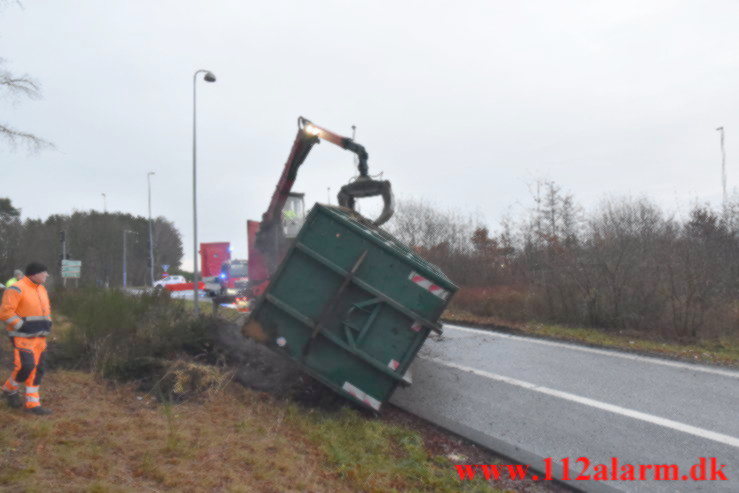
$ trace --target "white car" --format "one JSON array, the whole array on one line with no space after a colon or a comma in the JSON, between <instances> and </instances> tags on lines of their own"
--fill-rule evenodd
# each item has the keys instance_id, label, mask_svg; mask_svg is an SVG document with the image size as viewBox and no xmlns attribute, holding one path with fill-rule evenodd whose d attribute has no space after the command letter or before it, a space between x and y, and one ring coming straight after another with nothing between
<instances>
[{"instance_id":1,"label":"white car","mask_svg":"<svg viewBox=\"0 0 739 493\"><path fill-rule=\"evenodd\" d=\"M155 289L160 288L164 288L165 285L171 284L186 283L186 279L181 275L171 275L154 283L153 286Z\"/></svg>"}]
</instances>

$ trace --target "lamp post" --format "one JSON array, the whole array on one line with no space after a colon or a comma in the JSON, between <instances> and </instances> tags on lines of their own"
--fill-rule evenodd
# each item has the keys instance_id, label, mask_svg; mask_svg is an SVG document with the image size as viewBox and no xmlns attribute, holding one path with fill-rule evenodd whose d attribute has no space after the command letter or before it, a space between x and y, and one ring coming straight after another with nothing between
<instances>
[{"instance_id":1,"label":"lamp post","mask_svg":"<svg viewBox=\"0 0 739 493\"><path fill-rule=\"evenodd\" d=\"M101 193L101 194L103 198L104 209L104 213L107 213L107 206L106 195L105 193Z\"/></svg>"},{"instance_id":2,"label":"lamp post","mask_svg":"<svg viewBox=\"0 0 739 493\"><path fill-rule=\"evenodd\" d=\"M727 183L725 161L726 163L726 157L724 143L724 128L725 127L721 126L715 129L720 133L720 143L722 158L722 176L722 198L724 210L727 205L727 192L726 187Z\"/></svg>"},{"instance_id":3,"label":"lamp post","mask_svg":"<svg viewBox=\"0 0 739 493\"><path fill-rule=\"evenodd\" d=\"M153 286L154 282L154 271L153 248L152 219L151 208L151 186L150 177L156 173L151 171L147 173L148 191L148 221L149 243L149 261L150 285Z\"/></svg>"},{"instance_id":4,"label":"lamp post","mask_svg":"<svg viewBox=\"0 0 739 493\"><path fill-rule=\"evenodd\" d=\"M199 313L198 288L199 282L197 236L197 193L196 181L197 177L196 170L196 95L197 79L199 74L204 74L203 79L207 82L215 82L216 78L213 73L207 70L200 69L195 72L193 76L193 151L192 159L193 163L193 269L193 290L194 312L197 317Z\"/></svg>"},{"instance_id":5,"label":"lamp post","mask_svg":"<svg viewBox=\"0 0 739 493\"><path fill-rule=\"evenodd\" d=\"M128 287L127 286L127 258L126 237L127 233L135 233L135 232L128 230L123 229L123 268L122 266L123 271L123 279L122 283L124 288Z\"/></svg>"}]
</instances>

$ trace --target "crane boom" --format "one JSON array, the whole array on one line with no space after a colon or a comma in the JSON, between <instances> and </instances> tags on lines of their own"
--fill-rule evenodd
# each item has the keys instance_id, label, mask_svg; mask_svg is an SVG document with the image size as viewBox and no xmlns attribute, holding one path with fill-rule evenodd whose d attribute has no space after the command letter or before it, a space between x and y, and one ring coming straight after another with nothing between
<instances>
[{"instance_id":1,"label":"crane boom","mask_svg":"<svg viewBox=\"0 0 739 493\"><path fill-rule=\"evenodd\" d=\"M390 182L371 179L368 173L368 154L365 148L351 138L342 136L324 128L320 127L303 117L298 118L298 130L289 155L274 191L267 209L263 215L257 231L254 222L249 223L250 245L254 245L256 252L250 250L249 257L250 280L263 286L259 291L266 287L265 283L275 270L286 250L286 243L282 227L282 212L297 177L298 170L309 154L313 146L323 140L336 145L357 155L359 176L352 182L342 187L338 195L338 201L341 206L354 209L357 197L382 196L384 203L383 211L374 222L379 225L384 223L392 216L394 204Z\"/></svg>"}]
</instances>

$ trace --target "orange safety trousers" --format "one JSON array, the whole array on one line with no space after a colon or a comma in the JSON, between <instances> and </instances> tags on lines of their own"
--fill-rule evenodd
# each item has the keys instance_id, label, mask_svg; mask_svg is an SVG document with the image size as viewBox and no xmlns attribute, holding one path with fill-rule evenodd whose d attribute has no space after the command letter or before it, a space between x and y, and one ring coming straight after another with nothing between
<instances>
[{"instance_id":1,"label":"orange safety trousers","mask_svg":"<svg viewBox=\"0 0 739 493\"><path fill-rule=\"evenodd\" d=\"M45 370L45 354L47 346L46 337L12 337L11 341L14 349L14 366L12 374L1 388L7 392L17 392L21 384L26 384L26 409L40 406L39 386Z\"/></svg>"}]
</instances>

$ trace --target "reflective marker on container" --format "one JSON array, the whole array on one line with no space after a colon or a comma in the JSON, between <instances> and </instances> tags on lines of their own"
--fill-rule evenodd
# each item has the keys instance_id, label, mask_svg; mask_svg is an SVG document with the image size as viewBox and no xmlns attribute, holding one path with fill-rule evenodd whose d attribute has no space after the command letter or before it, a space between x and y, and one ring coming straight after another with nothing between
<instances>
[{"instance_id":1,"label":"reflective marker on container","mask_svg":"<svg viewBox=\"0 0 739 493\"><path fill-rule=\"evenodd\" d=\"M394 370L397 370L399 366L399 362L393 359L392 358L388 364L388 367Z\"/></svg>"},{"instance_id":2,"label":"reflective marker on container","mask_svg":"<svg viewBox=\"0 0 739 493\"><path fill-rule=\"evenodd\" d=\"M287 342L285 338L286 337L279 337L276 339L276 343L279 347L283 347L285 346Z\"/></svg>"},{"instance_id":3,"label":"reflective marker on container","mask_svg":"<svg viewBox=\"0 0 739 493\"><path fill-rule=\"evenodd\" d=\"M353 385L347 381L343 384L342 389L360 401L377 411L379 411L381 404L378 400L370 396Z\"/></svg>"},{"instance_id":4,"label":"reflective marker on container","mask_svg":"<svg viewBox=\"0 0 739 493\"><path fill-rule=\"evenodd\" d=\"M414 322L410 329L416 332L420 331L422 329L422 325L420 323L416 322Z\"/></svg>"},{"instance_id":5,"label":"reflective marker on container","mask_svg":"<svg viewBox=\"0 0 739 493\"><path fill-rule=\"evenodd\" d=\"M413 271L409 274L409 279L413 282L436 296L445 301L449 296L449 292L438 286L434 284L429 280Z\"/></svg>"}]
</instances>

